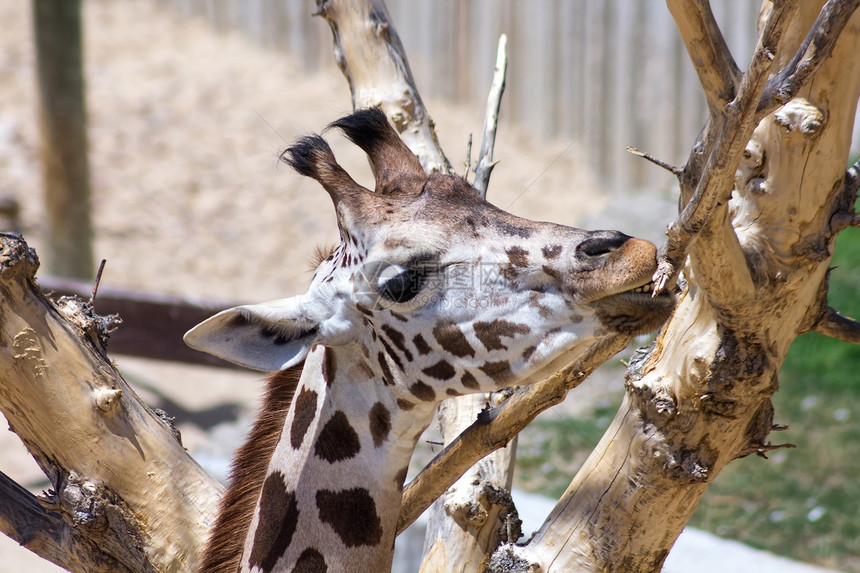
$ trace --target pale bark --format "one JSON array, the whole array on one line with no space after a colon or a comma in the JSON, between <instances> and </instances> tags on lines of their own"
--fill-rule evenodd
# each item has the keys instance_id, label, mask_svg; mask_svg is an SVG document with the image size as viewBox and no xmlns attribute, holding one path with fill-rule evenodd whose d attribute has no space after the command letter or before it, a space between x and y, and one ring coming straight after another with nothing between
<instances>
[{"instance_id":1,"label":"pale bark","mask_svg":"<svg viewBox=\"0 0 860 573\"><path fill-rule=\"evenodd\" d=\"M756 56L738 90L736 98L710 121L722 120L722 134L706 128L695 148L720 155L704 161L692 157L681 177L686 207L673 227L687 233L681 253L690 248L684 275L686 285L677 309L646 359L632 363L627 380L628 392L619 413L536 536L526 547L500 550L496 557L521 572L535 566L543 571L657 571L704 493L721 469L733 459L774 448L766 439L774 424L770 397L777 388L777 373L795 336L821 324L826 311L826 277L836 233L832 217L852 213L856 184L845 183L845 166L860 82L860 14L854 14L828 58L821 58L795 100L761 122L744 148L737 145L756 124L750 122L758 107L768 64ZM771 11L759 48L775 51L774 70L792 65L793 58L821 8L821 3L802 2L791 21L777 24ZM779 37L777 26L784 29L776 50L767 37ZM692 218L690 204L698 201L702 213ZM711 78L702 80L706 89L716 89ZM678 20L685 39L688 22ZM699 166L718 167L718 171L699 170ZM709 100L720 101L720 94L709 94Z\"/></svg>"},{"instance_id":2,"label":"pale bark","mask_svg":"<svg viewBox=\"0 0 860 573\"><path fill-rule=\"evenodd\" d=\"M169 425L144 405L104 355L106 332L111 326L111 320L95 316L85 303L75 299L63 299L56 305L44 297L33 278L39 262L18 234L1 234L0 239L0 280L3 311L0 332L5 350L0 353L0 407L12 430L18 435L53 484L48 496L37 499L3 479L4 496L0 508L0 529L32 551L72 571L88 572L95 571L191 571L216 511L222 487L189 457Z\"/></svg>"},{"instance_id":3,"label":"pale bark","mask_svg":"<svg viewBox=\"0 0 860 573\"><path fill-rule=\"evenodd\" d=\"M493 154L501 102L505 87L507 63L507 57L506 53L507 39L506 35L502 34L499 40L493 78L489 92L487 104L481 145L475 171L474 187L481 196L486 198L489 179L493 169L496 164L493 159Z\"/></svg>"},{"instance_id":4,"label":"pale bark","mask_svg":"<svg viewBox=\"0 0 860 573\"><path fill-rule=\"evenodd\" d=\"M316 0L317 8L315 15L320 15L329 23L333 35L335 60L348 82L354 108L378 107L384 111L406 144L417 155L426 173L449 173L452 169L439 144L435 132L435 126L424 105L417 89L400 40L393 26L385 3L381 0L350 1L346 0Z\"/></svg>"},{"instance_id":5,"label":"pale bark","mask_svg":"<svg viewBox=\"0 0 860 573\"><path fill-rule=\"evenodd\" d=\"M519 522L510 494L513 476L516 448L516 437L508 445L493 452L473 465L444 493L431 505L420 572L425 573L467 573L480 570L482 564L501 543L516 540L519 536ZM449 445L464 430L474 422L477 412L496 407L506 398L505 393L496 393L467 395L455 400L446 400L439 406L438 419L445 445ZM513 532L509 539L508 529Z\"/></svg>"}]
</instances>

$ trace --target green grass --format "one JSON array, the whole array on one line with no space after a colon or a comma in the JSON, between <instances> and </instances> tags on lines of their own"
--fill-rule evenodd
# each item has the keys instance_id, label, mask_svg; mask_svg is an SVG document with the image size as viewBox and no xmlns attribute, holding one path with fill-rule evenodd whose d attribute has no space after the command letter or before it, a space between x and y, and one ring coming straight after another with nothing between
<instances>
[{"instance_id":1,"label":"green grass","mask_svg":"<svg viewBox=\"0 0 860 573\"><path fill-rule=\"evenodd\" d=\"M767 460L752 456L733 462L720 474L703 499L692 520L691 525L789 557L853 573L860 573L860 347L808 333L795 340L780 375L780 389L773 399L776 423L790 426L787 431L771 433L772 443L789 442L798 447L770 452ZM598 409L589 419L569 419L542 417L520 435L516 480L519 487L555 496L561 494L610 421L618 404ZM860 231L849 228L839 236L830 281L830 305L848 316L860 317Z\"/></svg>"}]
</instances>

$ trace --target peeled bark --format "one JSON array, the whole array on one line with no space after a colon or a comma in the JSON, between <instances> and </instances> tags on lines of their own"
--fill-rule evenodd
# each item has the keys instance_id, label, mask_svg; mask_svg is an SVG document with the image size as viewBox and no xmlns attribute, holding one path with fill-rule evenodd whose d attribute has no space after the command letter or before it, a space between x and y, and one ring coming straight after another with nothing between
<instances>
[{"instance_id":1,"label":"peeled bark","mask_svg":"<svg viewBox=\"0 0 860 573\"><path fill-rule=\"evenodd\" d=\"M777 389L777 374L793 339L818 325L826 311L826 277L838 227L832 222L851 215L858 182L844 175L860 81L860 14L854 13L832 51L799 92L800 96L761 121L744 150L718 144L737 136L725 130L747 121L723 122L721 134L706 128L693 153L718 149L721 157L708 160L728 167L706 174L701 159L692 157L681 176L686 213L701 194L691 192L708 176L717 193L709 204L700 205L702 226L690 229L689 256L683 270L686 285L676 311L647 357L633 362L627 376L627 396L613 423L532 541L526 547L500 550L496 557L515 563L517 572L536 566L542 571L657 571L710 483L727 463L737 458L775 448L766 440L774 425L770 398ZM788 67L815 20L822 3L802 2L790 22L784 22L772 69ZM710 74L702 81L711 102L721 102L726 92ZM736 99L712 118L712 124L736 112ZM755 115L759 100L771 98L766 89L743 113ZM730 201L718 190L735 188ZM679 20L684 38L689 21Z\"/></svg>"},{"instance_id":2,"label":"peeled bark","mask_svg":"<svg viewBox=\"0 0 860 573\"><path fill-rule=\"evenodd\" d=\"M12 431L17 434L51 481L52 491L38 500L4 478L0 513L0 530L41 556L71 571L179 572L192 570L216 510L222 487L188 456L170 425L143 404L105 356L106 333L112 326L112 318L95 316L88 304L78 299L62 299L55 305L43 295L34 279L39 260L18 234L0 234L0 289L3 310L0 331L4 351L0 353L0 407Z\"/></svg>"}]
</instances>

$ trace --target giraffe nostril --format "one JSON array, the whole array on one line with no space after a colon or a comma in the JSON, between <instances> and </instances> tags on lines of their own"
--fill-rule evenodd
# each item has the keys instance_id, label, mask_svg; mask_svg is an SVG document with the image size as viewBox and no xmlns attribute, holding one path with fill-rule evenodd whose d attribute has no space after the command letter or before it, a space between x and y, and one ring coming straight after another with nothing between
<instances>
[{"instance_id":1,"label":"giraffe nostril","mask_svg":"<svg viewBox=\"0 0 860 573\"><path fill-rule=\"evenodd\" d=\"M576 247L576 252L587 257L599 257L610 253L621 247L630 237L622 233L617 232L596 237L592 237L585 240Z\"/></svg>"}]
</instances>

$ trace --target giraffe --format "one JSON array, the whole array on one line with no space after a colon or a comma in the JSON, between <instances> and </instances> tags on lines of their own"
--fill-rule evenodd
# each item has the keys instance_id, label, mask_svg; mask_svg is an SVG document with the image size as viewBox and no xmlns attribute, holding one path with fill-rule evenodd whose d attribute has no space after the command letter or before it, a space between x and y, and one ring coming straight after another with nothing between
<instances>
[{"instance_id":1,"label":"giraffe","mask_svg":"<svg viewBox=\"0 0 860 573\"><path fill-rule=\"evenodd\" d=\"M652 296L651 277L657 265L654 244L613 231L589 231L516 217L483 200L460 176L427 174L379 110L366 108L330 124L367 153L376 179L374 192L356 183L337 162L325 139L317 135L304 137L281 155L299 174L316 179L331 196L342 242L319 262L307 292L296 297L227 309L193 328L184 336L188 345L253 369L274 372L261 417L234 461L231 481L204 558L203 571L304 572L389 572L406 469L418 438L431 421L437 403L445 398L537 381L574 360L586 345L611 332L642 333L655 329L672 313L672 295Z\"/></svg>"}]
</instances>

